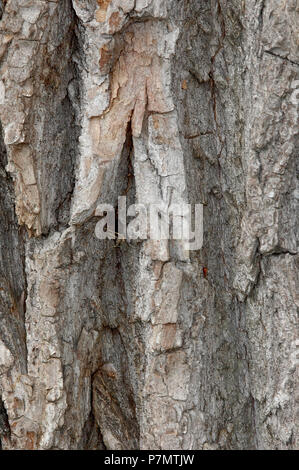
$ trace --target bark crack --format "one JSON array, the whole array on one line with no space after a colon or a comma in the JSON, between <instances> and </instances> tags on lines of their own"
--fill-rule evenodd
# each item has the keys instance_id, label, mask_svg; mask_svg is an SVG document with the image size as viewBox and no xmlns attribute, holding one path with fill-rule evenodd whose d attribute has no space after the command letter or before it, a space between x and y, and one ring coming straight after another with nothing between
<instances>
[{"instance_id":1,"label":"bark crack","mask_svg":"<svg viewBox=\"0 0 299 470\"><path fill-rule=\"evenodd\" d=\"M296 62L286 57L284 57L278 54L268 50L266 50L263 52L274 57L278 58L282 60L284 60L292 64L292 65L299 66L299 63Z\"/></svg>"}]
</instances>

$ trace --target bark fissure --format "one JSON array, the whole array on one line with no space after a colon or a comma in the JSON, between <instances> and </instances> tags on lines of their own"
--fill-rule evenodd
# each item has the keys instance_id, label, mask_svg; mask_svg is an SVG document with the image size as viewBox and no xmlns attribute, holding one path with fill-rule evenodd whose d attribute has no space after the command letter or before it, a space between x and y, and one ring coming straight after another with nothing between
<instances>
[{"instance_id":1,"label":"bark fissure","mask_svg":"<svg viewBox=\"0 0 299 470\"><path fill-rule=\"evenodd\" d=\"M294 2L235 0L180 1L172 0L79 0L43 1L0 0L0 117L3 135L0 147L0 449L99 449L103 450L286 449L296 448L295 411L295 333L298 302L298 235L296 217L298 210L298 126L298 51ZM183 240L121 239L97 239L99 204L110 204L115 210L115 235L124 232L124 220L119 221L119 196L126 196L127 206L161 204L166 211L173 204L204 204L204 243L201 250L186 252Z\"/></svg>"},{"instance_id":2,"label":"bark fissure","mask_svg":"<svg viewBox=\"0 0 299 470\"><path fill-rule=\"evenodd\" d=\"M291 60L287 57L285 57L273 52L274 51L269 51L265 50L264 53L268 54L274 57L276 57L282 60L286 60L287 61L293 65L299 66L299 63L296 62Z\"/></svg>"}]
</instances>

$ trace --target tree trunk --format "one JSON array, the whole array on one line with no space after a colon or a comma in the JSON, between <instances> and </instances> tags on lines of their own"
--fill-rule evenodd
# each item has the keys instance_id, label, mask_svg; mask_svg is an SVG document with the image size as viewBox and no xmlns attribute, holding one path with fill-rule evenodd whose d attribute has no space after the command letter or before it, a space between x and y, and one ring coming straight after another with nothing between
<instances>
[{"instance_id":1,"label":"tree trunk","mask_svg":"<svg viewBox=\"0 0 299 470\"><path fill-rule=\"evenodd\" d=\"M297 1L261 0L0 0L1 63L0 102L1 134L0 159L0 436L2 449L291 449L296 447L295 414L296 319L298 303L298 160L298 12ZM126 196L128 204L183 203L204 205L204 238L201 250L185 252L178 240L101 240L95 235L99 203L117 204L118 196Z\"/></svg>"}]
</instances>

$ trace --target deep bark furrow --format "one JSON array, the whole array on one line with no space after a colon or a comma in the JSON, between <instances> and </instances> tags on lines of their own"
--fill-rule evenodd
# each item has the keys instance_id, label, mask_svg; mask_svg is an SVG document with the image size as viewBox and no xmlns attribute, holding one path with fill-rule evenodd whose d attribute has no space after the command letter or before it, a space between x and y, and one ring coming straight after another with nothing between
<instances>
[{"instance_id":1,"label":"deep bark furrow","mask_svg":"<svg viewBox=\"0 0 299 470\"><path fill-rule=\"evenodd\" d=\"M0 117L3 134L0 147L0 448L11 449L296 449L295 357L298 298L298 71L299 53L296 38L297 2L238 0L54 0L0 1ZM117 218L121 210L120 196L126 197L127 205L140 204L204 204L204 244L200 250L186 252L183 240L101 240L96 237L100 203L116 207L114 234L123 233L125 224Z\"/></svg>"}]
</instances>

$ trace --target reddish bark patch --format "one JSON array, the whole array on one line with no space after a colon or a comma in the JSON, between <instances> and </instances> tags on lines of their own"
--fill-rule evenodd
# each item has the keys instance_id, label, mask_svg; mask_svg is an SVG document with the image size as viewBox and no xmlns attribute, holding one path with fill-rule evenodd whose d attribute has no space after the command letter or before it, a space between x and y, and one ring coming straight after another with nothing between
<instances>
[{"instance_id":1,"label":"reddish bark patch","mask_svg":"<svg viewBox=\"0 0 299 470\"><path fill-rule=\"evenodd\" d=\"M26 434L26 438L25 449L28 450L34 450L35 446L35 440L36 434L34 432L30 431L29 430Z\"/></svg>"},{"instance_id":2,"label":"reddish bark patch","mask_svg":"<svg viewBox=\"0 0 299 470\"><path fill-rule=\"evenodd\" d=\"M120 24L120 17L118 12L113 12L111 16L110 17L109 21L110 33L111 33L115 32L118 28Z\"/></svg>"},{"instance_id":3,"label":"reddish bark patch","mask_svg":"<svg viewBox=\"0 0 299 470\"><path fill-rule=\"evenodd\" d=\"M102 72L105 73L109 71L108 69L111 62L112 56L108 46L106 45L105 45L101 48L100 52L100 56L99 65Z\"/></svg>"}]
</instances>

